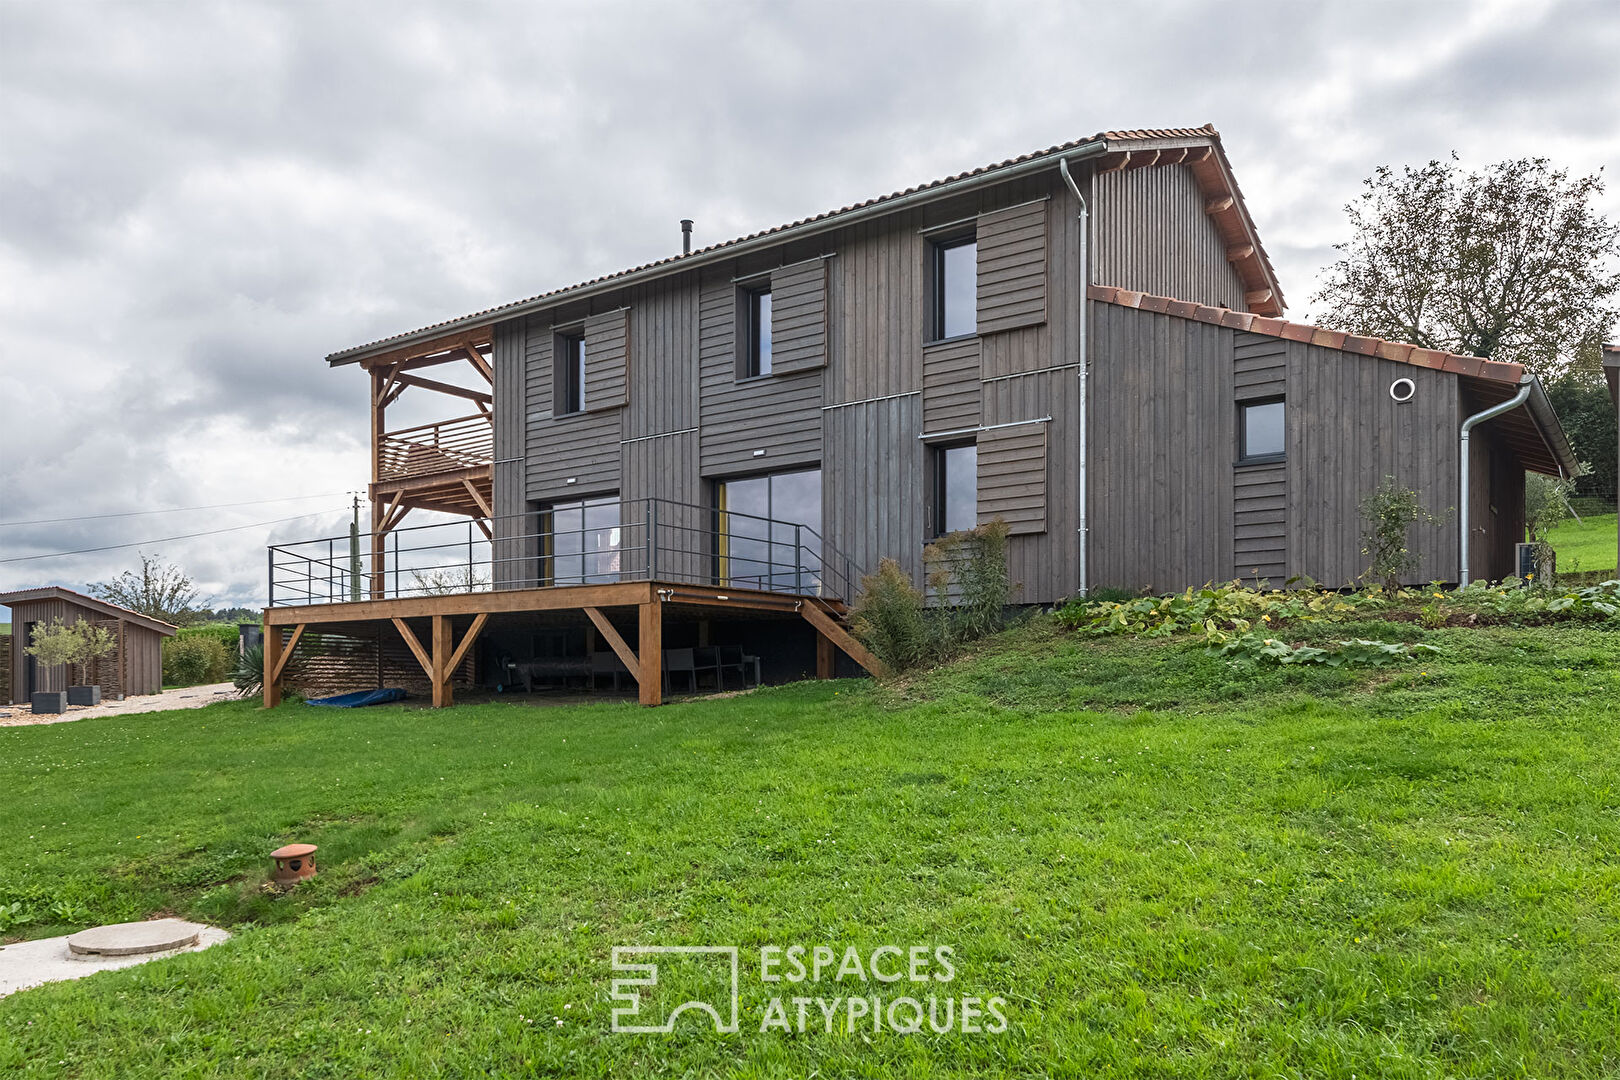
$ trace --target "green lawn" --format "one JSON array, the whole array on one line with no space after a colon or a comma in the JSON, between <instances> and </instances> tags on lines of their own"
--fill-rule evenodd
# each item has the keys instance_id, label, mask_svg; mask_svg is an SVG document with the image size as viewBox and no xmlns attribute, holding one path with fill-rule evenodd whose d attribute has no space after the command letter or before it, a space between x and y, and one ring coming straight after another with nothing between
<instances>
[{"instance_id":1,"label":"green lawn","mask_svg":"<svg viewBox=\"0 0 1620 1080\"><path fill-rule=\"evenodd\" d=\"M1557 570L1568 573L1615 570L1617 561L1617 514L1585 516L1579 524L1571 518L1552 530L1550 540L1557 554Z\"/></svg>"},{"instance_id":2,"label":"green lawn","mask_svg":"<svg viewBox=\"0 0 1620 1080\"><path fill-rule=\"evenodd\" d=\"M1007 634L975 658L886 690L864 682L810 684L648 711L629 705L260 711L249 704L0 731L0 905L19 903L42 920L10 931L31 936L169 910L234 926L239 936L212 951L0 999L0 1074L103 1077L760 1076L1615 1077L1620 1059L1620 632L1576 627L1425 631L1412 624L1340 624L1321 633L1430 641L1443 658L1375 672L1290 668L1240 674L1185 642L1081 639L1041 623ZM723 1036L687 1017L672 1036L611 1033L610 950L628 944L742 946L742 1031ZM770 997L898 995L1004 996L1008 1030L999 1034L824 1033L759 1031ZM952 946L957 977L947 984L762 983L750 951L794 944ZM320 844L321 877L289 897L263 892L269 848L296 838Z\"/></svg>"}]
</instances>

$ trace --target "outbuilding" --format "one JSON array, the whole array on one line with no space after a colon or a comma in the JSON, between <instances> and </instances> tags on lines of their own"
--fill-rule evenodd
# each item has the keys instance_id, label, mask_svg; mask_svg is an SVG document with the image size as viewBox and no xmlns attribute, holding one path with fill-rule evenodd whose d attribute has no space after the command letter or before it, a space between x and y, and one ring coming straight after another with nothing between
<instances>
[{"instance_id":1,"label":"outbuilding","mask_svg":"<svg viewBox=\"0 0 1620 1080\"><path fill-rule=\"evenodd\" d=\"M10 704L27 703L34 692L67 690L70 676L66 665L44 666L26 652L33 630L56 619L70 625L86 619L107 627L116 636L117 649L97 663L91 682L101 687L104 698L115 698L122 695L160 693L162 689L162 641L179 633L176 626L61 587L45 587L0 594L0 604L10 607L14 646L11 651Z\"/></svg>"}]
</instances>

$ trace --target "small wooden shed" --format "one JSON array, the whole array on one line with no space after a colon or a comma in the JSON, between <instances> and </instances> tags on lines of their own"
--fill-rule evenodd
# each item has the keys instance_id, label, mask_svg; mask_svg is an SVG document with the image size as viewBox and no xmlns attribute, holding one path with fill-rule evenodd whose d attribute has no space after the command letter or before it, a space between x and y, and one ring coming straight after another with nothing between
<instances>
[{"instance_id":1,"label":"small wooden shed","mask_svg":"<svg viewBox=\"0 0 1620 1080\"><path fill-rule=\"evenodd\" d=\"M33 692L67 690L70 674L65 665L43 666L26 653L33 629L57 619L68 625L87 619L107 627L117 637L117 649L98 663L91 682L101 686L104 698L135 694L156 694L162 691L162 639L177 635L178 627L64 588L46 587L0 594L0 604L10 608L13 639L11 653L10 704L28 703Z\"/></svg>"}]
</instances>

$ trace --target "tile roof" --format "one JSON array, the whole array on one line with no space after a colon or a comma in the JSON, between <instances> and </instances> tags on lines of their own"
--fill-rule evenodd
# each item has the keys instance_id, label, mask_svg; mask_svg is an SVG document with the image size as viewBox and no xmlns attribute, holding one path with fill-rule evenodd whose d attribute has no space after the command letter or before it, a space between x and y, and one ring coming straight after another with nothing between
<instances>
[{"instance_id":1,"label":"tile roof","mask_svg":"<svg viewBox=\"0 0 1620 1080\"><path fill-rule=\"evenodd\" d=\"M1317 326L1109 286L1092 285L1087 291L1090 299L1151 312L1161 313L1234 329L1340 350L1517 386L1526 372L1522 365L1439 351L1373 337L1354 335Z\"/></svg>"},{"instance_id":2,"label":"tile roof","mask_svg":"<svg viewBox=\"0 0 1620 1080\"><path fill-rule=\"evenodd\" d=\"M441 329L458 328L480 321L492 321L505 313L658 268L674 269L753 241L793 231L854 212L1040 159L1053 159L1086 147L1113 149L1111 145L1158 140L1208 139L1220 156L1236 204L1247 222L1247 212L1220 145L1220 135L1211 123L1195 128L1139 129L1107 131L962 172L739 237L560 288L331 353L325 358L332 363L356 359L361 355L395 343L405 343ZM1274 289L1275 273L1256 237L1254 246ZM1118 147L1122 152L1131 149L1127 145Z\"/></svg>"}]
</instances>

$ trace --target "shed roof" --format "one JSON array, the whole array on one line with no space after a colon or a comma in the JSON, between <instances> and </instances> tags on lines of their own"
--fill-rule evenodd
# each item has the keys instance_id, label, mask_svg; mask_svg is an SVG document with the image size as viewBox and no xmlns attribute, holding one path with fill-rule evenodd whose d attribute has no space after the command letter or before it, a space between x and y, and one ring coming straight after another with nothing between
<instances>
[{"instance_id":1,"label":"shed roof","mask_svg":"<svg viewBox=\"0 0 1620 1080\"><path fill-rule=\"evenodd\" d=\"M1550 474L1579 475L1581 468L1539 380L1520 365L1435 350L1301 323L1114 287L1093 285L1088 288L1089 299L1229 328L1440 371L1455 375L1488 406L1512 397L1526 380L1533 386L1525 408L1497 418L1509 442L1527 468Z\"/></svg>"},{"instance_id":2,"label":"shed roof","mask_svg":"<svg viewBox=\"0 0 1620 1080\"><path fill-rule=\"evenodd\" d=\"M52 586L16 591L0 594L0 605L11 606L45 600L60 600L150 629L165 636L176 636L179 628L166 622L146 616L121 606L109 603L65 588Z\"/></svg>"},{"instance_id":3,"label":"shed roof","mask_svg":"<svg viewBox=\"0 0 1620 1080\"><path fill-rule=\"evenodd\" d=\"M334 366L358 361L411 344L426 344L450 334L482 327L567 301L732 256L765 242L779 243L840 227L855 217L890 209L888 205L936 194L940 197L965 187L986 185L1042 165L1054 166L1065 157L1101 157L1101 170L1185 164L1195 172L1201 190L1211 199L1209 212L1227 243L1252 245L1253 255L1234 263L1258 309L1280 315L1284 305L1275 271L1260 240L1213 124L1198 127L1107 131L945 177L716 244L409 331L329 354L325 359Z\"/></svg>"}]
</instances>

